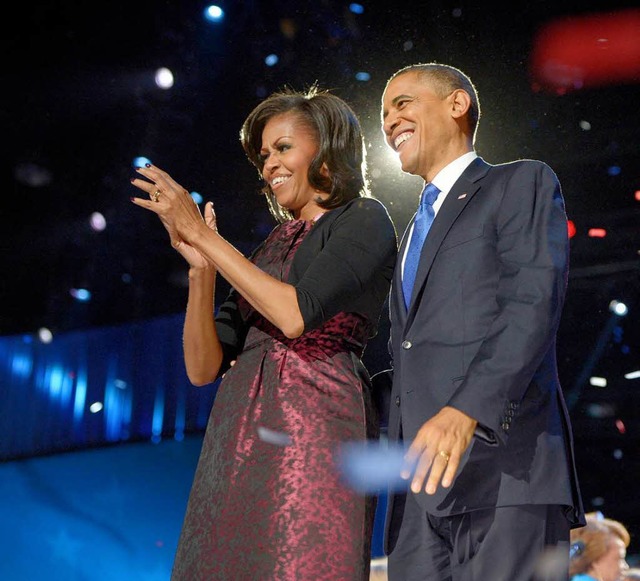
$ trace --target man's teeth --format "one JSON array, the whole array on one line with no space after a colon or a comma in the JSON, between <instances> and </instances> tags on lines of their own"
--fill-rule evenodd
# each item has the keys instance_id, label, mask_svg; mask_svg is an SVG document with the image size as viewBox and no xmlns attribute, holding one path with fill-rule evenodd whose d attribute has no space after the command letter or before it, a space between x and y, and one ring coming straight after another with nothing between
<instances>
[{"instance_id":1,"label":"man's teeth","mask_svg":"<svg viewBox=\"0 0 640 581\"><path fill-rule=\"evenodd\" d=\"M404 132L397 137L394 142L394 147L397 149L402 143L411 138L413 134L410 132Z\"/></svg>"},{"instance_id":2,"label":"man's teeth","mask_svg":"<svg viewBox=\"0 0 640 581\"><path fill-rule=\"evenodd\" d=\"M278 176L272 180L272 185L274 186L284 182L288 180L290 176Z\"/></svg>"}]
</instances>

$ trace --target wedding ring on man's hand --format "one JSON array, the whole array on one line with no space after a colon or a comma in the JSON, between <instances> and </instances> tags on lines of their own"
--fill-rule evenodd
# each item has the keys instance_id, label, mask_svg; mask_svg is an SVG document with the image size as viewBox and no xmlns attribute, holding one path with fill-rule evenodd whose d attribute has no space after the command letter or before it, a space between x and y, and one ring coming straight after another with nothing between
<instances>
[{"instance_id":1,"label":"wedding ring on man's hand","mask_svg":"<svg viewBox=\"0 0 640 581\"><path fill-rule=\"evenodd\" d=\"M156 189L155 192L152 193L150 197L154 202L158 202L159 195L162 193L159 189Z\"/></svg>"},{"instance_id":2,"label":"wedding ring on man's hand","mask_svg":"<svg viewBox=\"0 0 640 581\"><path fill-rule=\"evenodd\" d=\"M450 457L450 455L446 452L442 450L438 452L439 457L440 455L448 464Z\"/></svg>"}]
</instances>

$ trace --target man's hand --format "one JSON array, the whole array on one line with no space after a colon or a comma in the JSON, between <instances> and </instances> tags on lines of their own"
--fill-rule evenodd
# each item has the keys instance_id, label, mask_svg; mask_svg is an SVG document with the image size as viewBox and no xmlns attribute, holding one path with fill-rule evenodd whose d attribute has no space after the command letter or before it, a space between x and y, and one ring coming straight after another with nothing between
<instances>
[{"instance_id":1,"label":"man's hand","mask_svg":"<svg viewBox=\"0 0 640 581\"><path fill-rule=\"evenodd\" d=\"M472 439L477 421L457 409L446 406L424 424L419 430L405 457L407 468L403 470L401 476L408 480L413 472L411 490L415 493L419 493L424 485L426 494L435 494L439 483L446 489L451 485L462 457ZM425 484L427 473L429 477Z\"/></svg>"}]
</instances>

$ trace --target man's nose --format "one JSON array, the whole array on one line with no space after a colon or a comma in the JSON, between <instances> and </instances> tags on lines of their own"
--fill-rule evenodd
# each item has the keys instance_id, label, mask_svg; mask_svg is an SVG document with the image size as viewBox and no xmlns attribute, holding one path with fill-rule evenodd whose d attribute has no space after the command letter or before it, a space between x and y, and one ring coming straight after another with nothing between
<instances>
[{"instance_id":1,"label":"man's nose","mask_svg":"<svg viewBox=\"0 0 640 581\"><path fill-rule=\"evenodd\" d=\"M383 125L383 130L384 134L388 137L392 134L394 129L397 127L398 121L397 117L391 114L389 114L384 120Z\"/></svg>"}]
</instances>

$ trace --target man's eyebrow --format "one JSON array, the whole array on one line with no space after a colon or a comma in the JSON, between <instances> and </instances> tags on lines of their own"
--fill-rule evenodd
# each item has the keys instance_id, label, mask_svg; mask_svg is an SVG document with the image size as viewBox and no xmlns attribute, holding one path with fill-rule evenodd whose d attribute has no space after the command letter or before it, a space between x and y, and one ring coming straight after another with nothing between
<instances>
[{"instance_id":1,"label":"man's eyebrow","mask_svg":"<svg viewBox=\"0 0 640 581\"><path fill-rule=\"evenodd\" d=\"M403 99L412 99L414 98L409 95L405 94L403 94L396 96L391 102L391 103L394 107L397 103L399 101Z\"/></svg>"},{"instance_id":2,"label":"man's eyebrow","mask_svg":"<svg viewBox=\"0 0 640 581\"><path fill-rule=\"evenodd\" d=\"M407 99L413 99L413 97L409 95L405 94L401 94L392 99L391 104L394 108L400 100ZM383 119L387 117L388 113L388 109L384 109L383 112Z\"/></svg>"}]
</instances>

